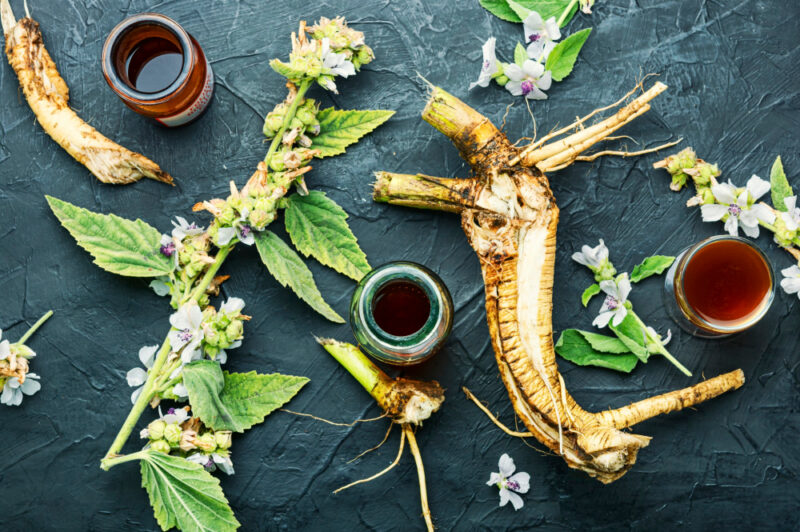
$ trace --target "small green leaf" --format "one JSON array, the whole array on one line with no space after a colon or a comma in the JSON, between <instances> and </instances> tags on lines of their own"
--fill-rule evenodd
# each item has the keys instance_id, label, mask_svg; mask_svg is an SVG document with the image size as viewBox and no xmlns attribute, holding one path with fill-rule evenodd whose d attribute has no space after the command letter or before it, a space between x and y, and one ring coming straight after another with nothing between
<instances>
[{"instance_id":1,"label":"small green leaf","mask_svg":"<svg viewBox=\"0 0 800 532\"><path fill-rule=\"evenodd\" d=\"M514 12L519 19L519 23L525 21L532 11L519 3L513 0L507 0L508 7Z\"/></svg>"},{"instance_id":2,"label":"small green leaf","mask_svg":"<svg viewBox=\"0 0 800 532\"><path fill-rule=\"evenodd\" d=\"M318 149L321 153L315 157L322 158L344 153L346 148L388 120L396 112L385 110L339 110L332 108L327 108L320 111L317 116L320 124L320 133L312 138L311 149Z\"/></svg>"},{"instance_id":3,"label":"small green leaf","mask_svg":"<svg viewBox=\"0 0 800 532\"><path fill-rule=\"evenodd\" d=\"M522 67L525 61L528 60L527 50L525 46L521 43L517 43L514 54L514 61L517 66Z\"/></svg>"},{"instance_id":4,"label":"small green leaf","mask_svg":"<svg viewBox=\"0 0 800 532\"><path fill-rule=\"evenodd\" d=\"M290 80L296 81L302 79L305 75L305 71L293 69L290 65L283 62L278 59L272 59L269 64L272 69L281 76L285 77Z\"/></svg>"},{"instance_id":5,"label":"small green leaf","mask_svg":"<svg viewBox=\"0 0 800 532\"><path fill-rule=\"evenodd\" d=\"M623 354L631 352L624 343L618 337L612 337L587 331L577 330L592 347L595 350L603 353L616 354Z\"/></svg>"},{"instance_id":6,"label":"small green leaf","mask_svg":"<svg viewBox=\"0 0 800 532\"><path fill-rule=\"evenodd\" d=\"M226 430L241 432L264 420L267 415L288 402L309 381L307 378L277 374L258 374L254 371L247 373L231 373L222 371L218 362L207 360L199 360L186 365L183 370L183 382L187 389L193 414L201 419L204 424L215 430Z\"/></svg>"},{"instance_id":7,"label":"small green leaf","mask_svg":"<svg viewBox=\"0 0 800 532\"><path fill-rule=\"evenodd\" d=\"M780 156L778 156L773 164L770 174L770 178L772 202L775 209L786 212L788 210L783 199L794 195L786 177Z\"/></svg>"},{"instance_id":8,"label":"small green leaf","mask_svg":"<svg viewBox=\"0 0 800 532\"><path fill-rule=\"evenodd\" d=\"M590 301L593 296L601 292L600 284L594 283L587 288L583 293L581 297L581 301L584 307L586 307Z\"/></svg>"},{"instance_id":9,"label":"small green leaf","mask_svg":"<svg viewBox=\"0 0 800 532\"><path fill-rule=\"evenodd\" d=\"M511 8L506 0L480 0L480 5L494 15L503 20L511 22L521 22L522 20Z\"/></svg>"},{"instance_id":10,"label":"small green leaf","mask_svg":"<svg viewBox=\"0 0 800 532\"><path fill-rule=\"evenodd\" d=\"M345 323L344 319L331 308L323 298L314 280L312 273L304 263L298 254L282 240L268 229L256 234L256 247L263 262L272 276L284 287L289 286L299 298L304 301L316 311L331 321L338 323Z\"/></svg>"},{"instance_id":11,"label":"small green leaf","mask_svg":"<svg viewBox=\"0 0 800 532\"><path fill-rule=\"evenodd\" d=\"M655 255L646 258L634 268L630 278L631 282L635 283L653 275L657 275L662 273L671 266L675 259L675 256L669 256Z\"/></svg>"},{"instance_id":12,"label":"small green leaf","mask_svg":"<svg viewBox=\"0 0 800 532\"><path fill-rule=\"evenodd\" d=\"M647 362L649 358L650 354L646 346L645 331L629 311L623 321L617 327L609 322L609 327L625 345L631 353L632 353L643 362Z\"/></svg>"},{"instance_id":13,"label":"small green leaf","mask_svg":"<svg viewBox=\"0 0 800 532\"><path fill-rule=\"evenodd\" d=\"M587 339L587 335L594 339L595 343L606 347L614 345L616 349L625 349L614 343L620 341L614 338L573 329L568 329L562 332L555 346L555 351L562 357L578 365L585 366L597 366L628 373L638 364L638 357L626 351L621 351L617 354L596 350ZM603 339L596 338L601 336Z\"/></svg>"},{"instance_id":14,"label":"small green leaf","mask_svg":"<svg viewBox=\"0 0 800 532\"><path fill-rule=\"evenodd\" d=\"M50 196L45 196L54 214L75 239L79 245L92 255L96 264L105 270L120 275L134 277L157 277L168 274L174 270L174 261L160 253L161 232L139 219L133 221L110 214L95 213Z\"/></svg>"},{"instance_id":15,"label":"small green leaf","mask_svg":"<svg viewBox=\"0 0 800 532\"><path fill-rule=\"evenodd\" d=\"M550 53L545 64L545 69L551 71L553 81L560 81L567 77L571 72L581 49L593 28L587 28L571 35L556 45Z\"/></svg>"},{"instance_id":16,"label":"small green leaf","mask_svg":"<svg viewBox=\"0 0 800 532\"><path fill-rule=\"evenodd\" d=\"M347 214L340 206L320 191L312 191L306 196L294 194L288 198L285 219L286 228L296 248L306 256L313 256L321 263L357 281L370 271L371 267L346 221Z\"/></svg>"},{"instance_id":17,"label":"small green leaf","mask_svg":"<svg viewBox=\"0 0 800 532\"><path fill-rule=\"evenodd\" d=\"M176 528L185 532L193 531L204 532L221 532L234 531L241 525L236 519L220 486L219 480L204 469L201 465L177 456L173 456L150 450L142 452L141 467L142 485L147 491L157 522L164 531Z\"/></svg>"}]
</instances>

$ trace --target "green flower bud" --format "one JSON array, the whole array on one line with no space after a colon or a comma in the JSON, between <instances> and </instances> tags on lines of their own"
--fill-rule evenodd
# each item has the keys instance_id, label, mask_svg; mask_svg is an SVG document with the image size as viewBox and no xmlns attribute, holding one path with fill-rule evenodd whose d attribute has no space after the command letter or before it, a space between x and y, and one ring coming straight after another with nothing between
<instances>
[{"instance_id":1,"label":"green flower bud","mask_svg":"<svg viewBox=\"0 0 800 532\"><path fill-rule=\"evenodd\" d=\"M150 442L150 447L152 450L166 454L170 453L171 448L170 444L166 441L162 439L154 441Z\"/></svg>"},{"instance_id":2,"label":"green flower bud","mask_svg":"<svg viewBox=\"0 0 800 532\"><path fill-rule=\"evenodd\" d=\"M204 293L199 297L197 301L199 306L204 307L209 305L210 301L209 295Z\"/></svg>"},{"instance_id":3,"label":"green flower bud","mask_svg":"<svg viewBox=\"0 0 800 532\"><path fill-rule=\"evenodd\" d=\"M214 325L217 329L222 330L226 328L231 321L231 316L226 313L219 313L216 317Z\"/></svg>"},{"instance_id":4,"label":"green flower bud","mask_svg":"<svg viewBox=\"0 0 800 532\"><path fill-rule=\"evenodd\" d=\"M151 440L160 440L163 438L166 424L163 420L156 420L147 425L148 437Z\"/></svg>"},{"instance_id":5,"label":"green flower bud","mask_svg":"<svg viewBox=\"0 0 800 532\"><path fill-rule=\"evenodd\" d=\"M205 343L209 346L219 346L221 338L220 332L215 329L211 328L205 332L204 339Z\"/></svg>"},{"instance_id":6,"label":"green flower bud","mask_svg":"<svg viewBox=\"0 0 800 532\"><path fill-rule=\"evenodd\" d=\"M182 431L181 427L177 423L167 424L164 430L164 438L167 442L171 444L176 445L180 442Z\"/></svg>"},{"instance_id":7,"label":"green flower bud","mask_svg":"<svg viewBox=\"0 0 800 532\"><path fill-rule=\"evenodd\" d=\"M205 345L204 350L206 354L209 358L214 359L216 358L220 351L220 348L215 346Z\"/></svg>"},{"instance_id":8,"label":"green flower bud","mask_svg":"<svg viewBox=\"0 0 800 532\"><path fill-rule=\"evenodd\" d=\"M679 171L672 175L672 180L670 188L676 191L681 190L686 183L688 176L683 171Z\"/></svg>"},{"instance_id":9,"label":"green flower bud","mask_svg":"<svg viewBox=\"0 0 800 532\"><path fill-rule=\"evenodd\" d=\"M212 452L216 449L217 445L215 435L213 432L206 432L197 438L195 442L196 446L206 452Z\"/></svg>"},{"instance_id":10,"label":"green flower bud","mask_svg":"<svg viewBox=\"0 0 800 532\"><path fill-rule=\"evenodd\" d=\"M694 177L694 181L697 186L705 186L711 184L711 178L719 176L720 172L717 166L704 162L698 164L696 168L698 172L697 176Z\"/></svg>"},{"instance_id":11,"label":"green flower bud","mask_svg":"<svg viewBox=\"0 0 800 532\"><path fill-rule=\"evenodd\" d=\"M505 74L499 76L494 80L501 86L505 86L509 81L509 79Z\"/></svg>"},{"instance_id":12,"label":"green flower bud","mask_svg":"<svg viewBox=\"0 0 800 532\"><path fill-rule=\"evenodd\" d=\"M287 129L289 130L294 129L298 129L302 130L305 126L304 122L300 120L296 115L290 122L289 126Z\"/></svg>"},{"instance_id":13,"label":"green flower bud","mask_svg":"<svg viewBox=\"0 0 800 532\"><path fill-rule=\"evenodd\" d=\"M232 435L231 431L218 431L214 433L217 448L223 450L227 450L231 447L232 443Z\"/></svg>"},{"instance_id":14,"label":"green flower bud","mask_svg":"<svg viewBox=\"0 0 800 532\"><path fill-rule=\"evenodd\" d=\"M676 154L679 161L680 167L685 169L692 168L697 164L697 158L695 152L691 148L687 148Z\"/></svg>"},{"instance_id":15,"label":"green flower bud","mask_svg":"<svg viewBox=\"0 0 800 532\"><path fill-rule=\"evenodd\" d=\"M699 192L702 198L702 204L706 205L709 204L715 204L716 200L710 188L705 188Z\"/></svg>"},{"instance_id":16,"label":"green flower bud","mask_svg":"<svg viewBox=\"0 0 800 532\"><path fill-rule=\"evenodd\" d=\"M267 225L274 220L276 215L274 211L269 212L257 209L250 213L248 220L251 226L257 230L261 230Z\"/></svg>"},{"instance_id":17,"label":"green flower bud","mask_svg":"<svg viewBox=\"0 0 800 532\"><path fill-rule=\"evenodd\" d=\"M284 159L284 153L282 150L278 150L270 156L268 164L271 170L278 171L285 171Z\"/></svg>"},{"instance_id":18,"label":"green flower bud","mask_svg":"<svg viewBox=\"0 0 800 532\"><path fill-rule=\"evenodd\" d=\"M268 138L274 137L277 132L281 127L283 123L283 115L276 112L277 111L272 111L266 116L263 128L263 134Z\"/></svg>"},{"instance_id":19,"label":"green flower bud","mask_svg":"<svg viewBox=\"0 0 800 532\"><path fill-rule=\"evenodd\" d=\"M316 119L316 114L313 109L314 108L310 109L306 107L299 107L294 118L300 122L302 126L307 126L313 124ZM294 119L292 122L294 126Z\"/></svg>"},{"instance_id":20,"label":"green flower bud","mask_svg":"<svg viewBox=\"0 0 800 532\"><path fill-rule=\"evenodd\" d=\"M35 352L30 348L26 345L22 344L14 344L11 346L12 352L18 356L26 359L31 358L35 356Z\"/></svg>"},{"instance_id":21,"label":"green flower bud","mask_svg":"<svg viewBox=\"0 0 800 532\"><path fill-rule=\"evenodd\" d=\"M217 219L222 226L230 226L236 220L237 216L235 210L231 204L226 204L219 216L217 216Z\"/></svg>"},{"instance_id":22,"label":"green flower bud","mask_svg":"<svg viewBox=\"0 0 800 532\"><path fill-rule=\"evenodd\" d=\"M774 223L775 231L775 241L780 245L784 247L792 247L792 242L797 236L797 231L790 231L787 227L784 220L781 216L777 216Z\"/></svg>"},{"instance_id":23,"label":"green flower bud","mask_svg":"<svg viewBox=\"0 0 800 532\"><path fill-rule=\"evenodd\" d=\"M362 65L370 63L375 57L373 51L369 46L363 45L357 51L353 59L354 66L357 62L357 69Z\"/></svg>"},{"instance_id":24,"label":"green flower bud","mask_svg":"<svg viewBox=\"0 0 800 532\"><path fill-rule=\"evenodd\" d=\"M241 338L243 334L243 324L241 320L233 320L227 327L225 331L226 337L232 342L236 340Z\"/></svg>"},{"instance_id":25,"label":"green flower bud","mask_svg":"<svg viewBox=\"0 0 800 532\"><path fill-rule=\"evenodd\" d=\"M617 272L612 263L607 260L599 267L595 271L595 281L600 282L606 280L613 280Z\"/></svg>"}]
</instances>

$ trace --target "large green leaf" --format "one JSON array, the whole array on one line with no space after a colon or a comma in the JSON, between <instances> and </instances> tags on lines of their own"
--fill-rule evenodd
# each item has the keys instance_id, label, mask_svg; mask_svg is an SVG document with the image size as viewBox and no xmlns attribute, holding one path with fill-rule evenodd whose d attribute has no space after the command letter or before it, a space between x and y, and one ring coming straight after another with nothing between
<instances>
[{"instance_id":1,"label":"large green leaf","mask_svg":"<svg viewBox=\"0 0 800 532\"><path fill-rule=\"evenodd\" d=\"M780 156L778 156L774 162L770 173L771 195L774 208L780 211L786 211L788 210L783 199L794 195L790 185L785 174Z\"/></svg>"},{"instance_id":2,"label":"large green leaf","mask_svg":"<svg viewBox=\"0 0 800 532\"><path fill-rule=\"evenodd\" d=\"M223 372L218 362L207 360L201 360L186 365L183 370L183 382L187 389L193 413L207 426L215 430L226 430L241 432L264 420L267 415L287 402L310 380L306 378L276 374L258 374L254 371L247 373L235 373Z\"/></svg>"},{"instance_id":3,"label":"large green leaf","mask_svg":"<svg viewBox=\"0 0 800 532\"><path fill-rule=\"evenodd\" d=\"M133 221L110 214L95 213L50 196L45 196L52 211L81 247L93 255L95 264L108 271L120 275L134 277L157 277L168 274L174 269L174 262L160 253L161 232L139 219Z\"/></svg>"},{"instance_id":4,"label":"large green leaf","mask_svg":"<svg viewBox=\"0 0 800 532\"><path fill-rule=\"evenodd\" d=\"M327 108L320 111L317 116L320 124L320 133L312 138L312 149L318 149L321 153L316 157L323 158L344 153L346 148L385 122L393 115L395 111L381 110L339 110L332 108Z\"/></svg>"},{"instance_id":5,"label":"large green leaf","mask_svg":"<svg viewBox=\"0 0 800 532\"><path fill-rule=\"evenodd\" d=\"M364 253L360 248L346 221L347 213L337 204L320 191L312 191L306 196L294 194L288 198L285 219L286 228L296 248L306 256L313 256L321 263L357 281L371 270Z\"/></svg>"},{"instance_id":6,"label":"large green leaf","mask_svg":"<svg viewBox=\"0 0 800 532\"><path fill-rule=\"evenodd\" d=\"M296 252L275 234L270 231L266 230L256 234L256 246L263 262L272 276L284 287L289 286L297 296L326 318L337 323L344 323L344 319L331 308L323 298L315 282L311 272Z\"/></svg>"},{"instance_id":7,"label":"large green leaf","mask_svg":"<svg viewBox=\"0 0 800 532\"><path fill-rule=\"evenodd\" d=\"M555 351L562 357L578 365L585 366L597 366L629 373L636 365L639 359L628 351L623 343L619 339L574 329L568 329L562 332L555 346Z\"/></svg>"},{"instance_id":8,"label":"large green leaf","mask_svg":"<svg viewBox=\"0 0 800 532\"><path fill-rule=\"evenodd\" d=\"M141 466L142 484L149 496L156 520L164 531L175 528L185 531L220 532L234 531L241 525L236 519L220 486L219 480L206 471L201 465L177 456L173 456L150 450L142 452Z\"/></svg>"},{"instance_id":9,"label":"large green leaf","mask_svg":"<svg viewBox=\"0 0 800 532\"><path fill-rule=\"evenodd\" d=\"M552 17L559 19L564 11L569 7L569 11L561 23L561 27L565 26L573 17L578 9L578 1L571 5L571 0L480 0L480 4L486 9L496 16L504 20L511 22L521 22L525 20L531 11L537 11L542 18L546 20Z\"/></svg>"},{"instance_id":10,"label":"large green leaf","mask_svg":"<svg viewBox=\"0 0 800 532\"><path fill-rule=\"evenodd\" d=\"M657 275L662 273L671 266L675 259L674 256L653 255L644 259L643 262L635 266L630 277L631 282L638 282L653 275Z\"/></svg>"},{"instance_id":11,"label":"large green leaf","mask_svg":"<svg viewBox=\"0 0 800 532\"><path fill-rule=\"evenodd\" d=\"M593 28L587 28L571 35L556 45L550 53L545 64L545 69L551 71L553 81L561 81L570 74L581 49Z\"/></svg>"},{"instance_id":12,"label":"large green leaf","mask_svg":"<svg viewBox=\"0 0 800 532\"><path fill-rule=\"evenodd\" d=\"M521 19L509 5L509 3L505 0L480 0L480 5L497 17L510 22L521 22Z\"/></svg>"},{"instance_id":13,"label":"large green leaf","mask_svg":"<svg viewBox=\"0 0 800 532\"><path fill-rule=\"evenodd\" d=\"M649 358L650 354L646 346L646 340L645 336L646 332L643 328L633 316L632 312L628 312L626 316L618 326L609 323L609 327L633 354L643 362L647 362Z\"/></svg>"}]
</instances>

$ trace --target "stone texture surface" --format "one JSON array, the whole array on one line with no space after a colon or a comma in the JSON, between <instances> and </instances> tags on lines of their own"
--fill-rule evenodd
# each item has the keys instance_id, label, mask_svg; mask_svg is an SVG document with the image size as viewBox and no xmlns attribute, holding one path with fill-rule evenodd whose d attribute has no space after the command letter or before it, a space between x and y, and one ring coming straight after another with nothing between
<instances>
[{"instance_id":1,"label":"stone texture surface","mask_svg":"<svg viewBox=\"0 0 800 532\"><path fill-rule=\"evenodd\" d=\"M511 137L533 136L533 126L524 104L497 87L467 91L479 68L481 43L496 34L499 54L509 60L522 28L492 17L474 1L335 2L31 0L29 6L71 91L73 108L103 133L157 161L177 179L175 189L151 181L120 188L100 184L43 133L19 93L16 78L4 60L0 72L0 326L12 340L49 307L57 313L29 344L39 353L33 369L42 376L43 390L20 408L0 409L0 528L7 530L147 530L157 528L135 465L124 465L105 473L97 465L131 405L124 373L136 364L138 347L163 339L170 308L140 280L119 278L97 269L50 214L43 196L47 193L91 209L144 220L166 231L173 215L187 215L193 202L225 194L230 179L242 184L266 150L260 131L263 115L284 96L283 81L267 67L269 58L288 56L289 34L300 18L343 15L365 33L378 58L357 77L340 83L340 96L312 92L326 106L397 109L394 119L341 157L319 162L307 182L343 205L372 265L399 258L422 262L438 272L451 287L458 312L452 337L438 357L406 374L438 379L447 389L447 402L417 436L426 462L431 508L441 530L686 529L756 529L792 527L798 505L800 376L797 299L780 293L767 317L748 333L721 341L702 341L678 331L670 348L696 375L689 380L659 358L627 375L559 362L569 389L589 410L620 405L741 367L749 378L744 388L691 411L649 421L636 429L654 438L630 473L606 487L496 429L459 391L467 385L511 426L514 414L496 370L485 321L479 266L454 216L375 204L370 199L372 172L379 169L462 177L468 170L448 141L419 119L426 92L417 72L465 100L498 123L512 101L505 128ZM621 131L647 147L681 136L740 185L754 172L764 177L779 153L794 185L800 164L795 136L799 126L800 4L773 0L598 0L593 16L578 15L566 31L595 27L570 78L552 88L549 101L532 104L539 133L619 98L645 73L655 73L670 87L649 113ZM409 455L385 478L334 496L331 490L384 468L394 457L399 436L396 431L384 447L351 464L347 461L382 440L385 421L336 427L278 412L234 442L235 476L221 481L244 530L422 530L415 469ZM581 245L604 237L619 268L629 269L649 253L674 254L700 238L722 231L721 224L702 224L698 211L683 206L689 193L671 194L666 174L650 169L655 156L577 164L550 177L561 210L555 291L555 329L590 327L597 300L587 312L579 304L590 274L568 258ZM239 249L225 265L225 294L245 297L250 315L244 346L232 355L229 369L287 372L312 378L290 408L341 421L374 417L378 410L357 384L313 342L312 334L350 339L349 327L329 324L269 277L252 249ZM124 16L151 9L175 18L200 41L218 77L213 105L199 123L167 131L128 110L105 85L98 62L105 35ZM483 484L505 451L533 478L524 509L498 508L497 490ZM660 303L660 279L651 279L636 287L632 298L640 315L660 330L671 326ZM325 296L340 313L346 313L353 283L309 261ZM764 235L758 241L779 269L791 259Z\"/></svg>"}]
</instances>

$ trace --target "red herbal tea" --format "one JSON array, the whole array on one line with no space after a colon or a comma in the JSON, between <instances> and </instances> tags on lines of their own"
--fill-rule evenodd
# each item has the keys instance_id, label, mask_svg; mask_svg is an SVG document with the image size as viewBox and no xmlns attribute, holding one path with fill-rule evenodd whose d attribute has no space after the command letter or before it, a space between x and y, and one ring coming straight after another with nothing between
<instances>
[{"instance_id":1,"label":"red herbal tea","mask_svg":"<svg viewBox=\"0 0 800 532\"><path fill-rule=\"evenodd\" d=\"M406 281L395 281L387 284L379 290L374 299L372 311L373 317L378 326L386 332L395 336L408 336L420 330L429 318L431 306L428 297L420 287L413 283Z\"/></svg>"}]
</instances>

